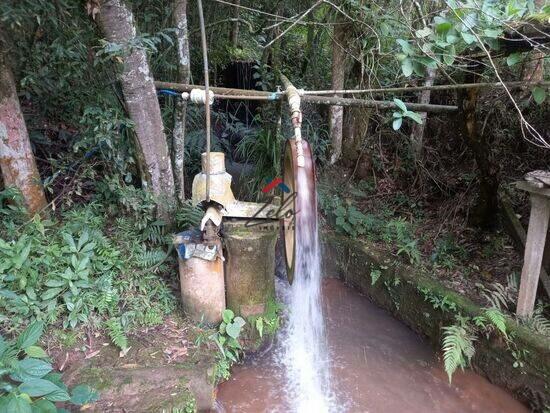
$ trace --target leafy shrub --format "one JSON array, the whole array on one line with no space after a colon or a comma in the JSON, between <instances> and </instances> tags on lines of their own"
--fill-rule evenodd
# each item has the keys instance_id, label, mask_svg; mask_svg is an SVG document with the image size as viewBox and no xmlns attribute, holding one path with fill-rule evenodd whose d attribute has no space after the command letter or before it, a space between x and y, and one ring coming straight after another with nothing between
<instances>
[{"instance_id":1,"label":"leafy shrub","mask_svg":"<svg viewBox=\"0 0 550 413\"><path fill-rule=\"evenodd\" d=\"M465 259L467 254L466 250L456 242L452 235L449 235L435 241L435 247L430 258L431 261L436 265L444 268L451 269L459 262Z\"/></svg>"},{"instance_id":2,"label":"leafy shrub","mask_svg":"<svg viewBox=\"0 0 550 413\"><path fill-rule=\"evenodd\" d=\"M242 347L238 340L240 334L242 329L246 323L242 317L235 316L232 310L227 309L222 312L222 321L219 326L217 332L209 337L217 345L219 352L217 356L217 361L215 375L216 379L228 380L230 373L230 366L238 361L242 352Z\"/></svg>"},{"instance_id":3,"label":"leafy shrub","mask_svg":"<svg viewBox=\"0 0 550 413\"><path fill-rule=\"evenodd\" d=\"M54 402L69 402L76 405L82 405L96 401L99 397L98 393L85 384L74 387L70 392L61 380L61 374L55 373L46 353L42 348L36 345L42 334L44 326L42 322L34 321L15 340L7 341L0 334L0 412L20 413L27 412L60 412L65 410L56 408Z\"/></svg>"},{"instance_id":4,"label":"leafy shrub","mask_svg":"<svg viewBox=\"0 0 550 413\"><path fill-rule=\"evenodd\" d=\"M51 324L60 324L65 328L75 328L82 324L100 325L103 320L118 319L123 332L139 325L151 325L160 323L164 315L175 307L175 299L166 282L155 273L165 271L170 258L167 254L168 237L163 233L165 227L146 215L151 209L144 196L133 190L129 193L135 196L137 206L129 199L118 210L110 209L116 214L117 230L109 234L106 223L114 218L107 219L107 211L97 204L93 203L84 208L76 208L62 215L60 220L54 219L42 220L37 217L24 225L11 224L11 220L6 220L8 225L0 233L0 326L5 331L15 331L28 320L39 319Z\"/></svg>"}]
</instances>

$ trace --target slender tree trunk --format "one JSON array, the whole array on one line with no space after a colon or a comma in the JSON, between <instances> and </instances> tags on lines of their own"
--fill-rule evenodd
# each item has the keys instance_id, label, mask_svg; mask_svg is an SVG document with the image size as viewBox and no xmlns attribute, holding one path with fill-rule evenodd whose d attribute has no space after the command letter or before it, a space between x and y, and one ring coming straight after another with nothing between
<instances>
[{"instance_id":1,"label":"slender tree trunk","mask_svg":"<svg viewBox=\"0 0 550 413\"><path fill-rule=\"evenodd\" d=\"M37 168L24 118L20 106L13 75L7 63L5 52L6 48L0 33L0 167L5 187L14 187L20 190L26 207L31 216L47 207L47 203Z\"/></svg>"},{"instance_id":2,"label":"slender tree trunk","mask_svg":"<svg viewBox=\"0 0 550 413\"><path fill-rule=\"evenodd\" d=\"M420 112L419 114L422 120L422 124L413 123L410 137L415 159L419 161L422 157L424 142L424 135L427 119L427 112ZM436 70L428 67L426 78L424 82L424 86L433 86L436 75ZM419 103L424 104L429 104L431 99L431 90L425 90L420 93Z\"/></svg>"},{"instance_id":3,"label":"slender tree trunk","mask_svg":"<svg viewBox=\"0 0 550 413\"><path fill-rule=\"evenodd\" d=\"M458 101L462 116L463 133L466 143L472 151L477 164L479 184L478 188L478 197L475 205L470 215L470 223L475 226L482 227L491 227L495 221L498 204L498 188L497 169L491 157L491 153L489 145L484 136L481 136L478 131L476 111L479 89L473 87L472 89L462 90L458 91ZM475 83L478 77L479 66L471 66L466 76L467 83Z\"/></svg>"},{"instance_id":4,"label":"slender tree trunk","mask_svg":"<svg viewBox=\"0 0 550 413\"><path fill-rule=\"evenodd\" d=\"M187 101L177 98L174 116L173 145L172 159L177 199L182 203L185 201L184 182L185 172L184 163L185 135L186 117ZM189 84L190 78L190 65L189 40L187 22L187 0L175 0L173 17L175 26L177 30L178 58L178 81L181 83Z\"/></svg>"},{"instance_id":5,"label":"slender tree trunk","mask_svg":"<svg viewBox=\"0 0 550 413\"><path fill-rule=\"evenodd\" d=\"M240 0L233 0L233 4L235 5L233 8L232 16L234 20L231 26L230 39L231 44L234 48L238 47L239 30L239 26L240 6Z\"/></svg>"},{"instance_id":6,"label":"slender tree trunk","mask_svg":"<svg viewBox=\"0 0 550 413\"><path fill-rule=\"evenodd\" d=\"M145 178L144 186L148 188L157 198L159 215L166 220L170 220L169 208L174 199L174 182L166 138L164 132L160 109L152 76L149 67L145 50L130 47L130 42L136 38L136 31L131 10L126 5L123 0L100 0L99 23L107 41L123 45L126 50L122 58L123 66L120 79L128 113L134 124L134 128L137 139L137 153L142 162L142 174Z\"/></svg>"},{"instance_id":7,"label":"slender tree trunk","mask_svg":"<svg viewBox=\"0 0 550 413\"><path fill-rule=\"evenodd\" d=\"M422 120L421 124L414 123L411 132L411 142L415 159L419 162L422 158L422 154L424 143L424 135L427 118L427 112L420 112L419 114ZM436 75L436 70L432 68L428 68L424 86L432 86L434 83ZM423 11L421 5L418 1L414 0L414 4L420 17L424 27L428 27L428 23ZM431 99L431 90L425 90L420 93L419 103L429 104ZM437 4L433 4L432 7L438 6ZM430 10L429 4L427 9Z\"/></svg>"},{"instance_id":8,"label":"slender tree trunk","mask_svg":"<svg viewBox=\"0 0 550 413\"><path fill-rule=\"evenodd\" d=\"M345 48L346 25L334 25L333 31L332 54L332 89L343 89L345 84L346 53ZM343 119L344 108L341 106L330 106L330 133L332 148L330 163L333 164L337 162L342 153ZM334 96L342 96L338 94Z\"/></svg>"}]
</instances>

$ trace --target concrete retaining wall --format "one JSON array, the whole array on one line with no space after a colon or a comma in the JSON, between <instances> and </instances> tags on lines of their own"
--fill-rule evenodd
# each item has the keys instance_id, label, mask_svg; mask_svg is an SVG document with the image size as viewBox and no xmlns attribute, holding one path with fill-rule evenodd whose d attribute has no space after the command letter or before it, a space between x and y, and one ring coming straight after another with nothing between
<instances>
[{"instance_id":1,"label":"concrete retaining wall","mask_svg":"<svg viewBox=\"0 0 550 413\"><path fill-rule=\"evenodd\" d=\"M323 238L325 273L330 276L338 276L350 285L366 295L379 306L386 309L412 329L426 337L438 351L441 346L442 327L453 324L456 312L472 317L482 313L483 309L467 298L445 287L438 281L433 279L421 270L402 264L394 257L378 249L372 244L329 233L323 233ZM546 406L550 406L550 340L529 330L512 319L507 318L507 329L513 340L516 350L527 350L521 354L522 367L512 367L516 360L509 345L503 338L496 335L490 338L480 337L476 344L476 353L472 361L472 368L489 379L493 383L510 391L515 397L531 407L535 411L543 411ZM427 294L441 298L445 297L456 305L456 311L444 311L434 308L433 304L425 299ZM371 271L380 271L379 279L372 285Z\"/></svg>"}]
</instances>

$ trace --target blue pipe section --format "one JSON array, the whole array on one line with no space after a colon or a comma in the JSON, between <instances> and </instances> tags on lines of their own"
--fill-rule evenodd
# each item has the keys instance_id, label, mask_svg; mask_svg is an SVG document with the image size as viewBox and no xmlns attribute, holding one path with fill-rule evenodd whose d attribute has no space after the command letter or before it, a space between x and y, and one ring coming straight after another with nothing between
<instances>
[{"instance_id":1,"label":"blue pipe section","mask_svg":"<svg viewBox=\"0 0 550 413\"><path fill-rule=\"evenodd\" d=\"M158 95L166 94L165 95L180 97L181 99L181 94L172 90L166 89L158 89L157 92Z\"/></svg>"}]
</instances>

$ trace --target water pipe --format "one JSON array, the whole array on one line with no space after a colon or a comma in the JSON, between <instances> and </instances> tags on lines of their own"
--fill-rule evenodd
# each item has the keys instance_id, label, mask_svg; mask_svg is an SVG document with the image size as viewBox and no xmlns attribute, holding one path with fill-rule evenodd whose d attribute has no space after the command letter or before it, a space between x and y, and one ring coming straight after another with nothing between
<instances>
[{"instance_id":1,"label":"water pipe","mask_svg":"<svg viewBox=\"0 0 550 413\"><path fill-rule=\"evenodd\" d=\"M304 167L305 163L302 142L301 128L302 120L302 113L300 108L301 100L300 91L295 87L292 84L287 77L281 74L281 79L285 88L285 93L287 97L295 136L297 163L298 167Z\"/></svg>"},{"instance_id":2,"label":"water pipe","mask_svg":"<svg viewBox=\"0 0 550 413\"><path fill-rule=\"evenodd\" d=\"M206 153L206 202L210 203L210 131L211 127L210 110L210 106L209 102L206 102L206 96L210 97L209 82L208 54L203 11L202 0L197 0L201 33L201 41L203 58L204 74L204 80L205 110Z\"/></svg>"}]
</instances>

